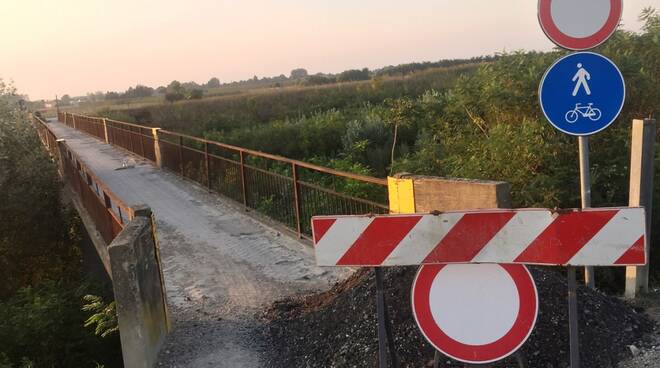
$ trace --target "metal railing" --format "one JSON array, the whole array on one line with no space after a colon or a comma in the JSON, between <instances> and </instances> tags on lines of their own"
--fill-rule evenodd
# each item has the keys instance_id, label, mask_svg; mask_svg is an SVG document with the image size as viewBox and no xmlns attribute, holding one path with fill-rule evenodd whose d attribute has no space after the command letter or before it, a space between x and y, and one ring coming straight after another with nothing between
<instances>
[{"instance_id":1,"label":"metal railing","mask_svg":"<svg viewBox=\"0 0 660 368\"><path fill-rule=\"evenodd\" d=\"M387 181L383 179L339 171L305 162L170 131L107 119L89 117L68 113L60 113L57 118L67 125L118 146L147 159L166 169L204 186L209 190L223 195L284 225L300 237L311 238L310 218L315 215L342 214L388 213L387 196ZM93 133L100 130L94 126L99 120L104 124L106 136L101 137Z\"/></svg>"},{"instance_id":2,"label":"metal railing","mask_svg":"<svg viewBox=\"0 0 660 368\"><path fill-rule=\"evenodd\" d=\"M33 115L33 123L43 144L47 147L52 157L57 160L62 178L78 196L83 206L106 244L110 244L124 227L133 217L132 209L124 203L101 181L70 148L65 141L59 140L46 122ZM87 121L81 126L92 127L93 122L81 119L80 121ZM92 130L83 130L90 134L95 135ZM82 130L87 128L78 128Z\"/></svg>"},{"instance_id":3,"label":"metal railing","mask_svg":"<svg viewBox=\"0 0 660 368\"><path fill-rule=\"evenodd\" d=\"M152 128L137 125L108 119L104 119L107 129L107 142L123 148L149 160L154 162L156 161L155 148L154 144L155 140Z\"/></svg>"}]
</instances>

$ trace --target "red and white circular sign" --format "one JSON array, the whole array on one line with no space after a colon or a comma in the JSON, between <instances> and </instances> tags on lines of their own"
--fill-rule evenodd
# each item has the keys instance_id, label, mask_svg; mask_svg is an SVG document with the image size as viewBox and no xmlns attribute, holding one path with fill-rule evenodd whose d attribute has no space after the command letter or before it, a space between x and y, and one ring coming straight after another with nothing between
<instances>
[{"instance_id":1,"label":"red and white circular sign","mask_svg":"<svg viewBox=\"0 0 660 368\"><path fill-rule=\"evenodd\" d=\"M538 297L535 284L525 265L513 264L450 264L448 265L425 265L421 266L413 283L412 292L412 300L414 317L422 333L435 348L453 359L472 364L489 363L503 358L513 353L526 341L534 327L538 311Z\"/></svg>"},{"instance_id":2,"label":"red and white circular sign","mask_svg":"<svg viewBox=\"0 0 660 368\"><path fill-rule=\"evenodd\" d=\"M598 46L609 38L617 28L622 14L622 0L539 0L538 11L538 17L543 30L550 40L559 46L572 50L585 50Z\"/></svg>"}]
</instances>

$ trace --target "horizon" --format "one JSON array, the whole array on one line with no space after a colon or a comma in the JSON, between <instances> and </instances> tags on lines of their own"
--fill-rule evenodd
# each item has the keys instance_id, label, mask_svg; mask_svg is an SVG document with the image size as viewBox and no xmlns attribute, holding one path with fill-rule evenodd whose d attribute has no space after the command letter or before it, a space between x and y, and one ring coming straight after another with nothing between
<instances>
[{"instance_id":1,"label":"horizon","mask_svg":"<svg viewBox=\"0 0 660 368\"><path fill-rule=\"evenodd\" d=\"M81 96L98 91L123 91L138 84L154 87L165 86L172 81L204 83L215 76L223 83L288 74L294 68L305 68L310 74L323 73L335 74L348 69L374 69L407 63L469 58L514 51L549 51L555 46L545 37L536 17L537 1L507 0L506 4L471 0L455 3L442 1L429 4L422 0L411 0L404 5L390 0L369 0L356 4L343 0L327 3L304 3L299 0L287 0L274 4L259 0L241 2L202 0L191 6L173 1L148 0L135 5L127 0L120 0L109 4L98 1L67 0L60 4L42 4L35 0L9 4L6 14L8 21L0 24L2 44L10 57L0 58L0 79L13 82L19 93L28 95L31 100L54 99L55 95ZM636 33L642 27L637 18L643 8L652 5L646 0L629 0L624 5L622 28Z\"/></svg>"}]
</instances>

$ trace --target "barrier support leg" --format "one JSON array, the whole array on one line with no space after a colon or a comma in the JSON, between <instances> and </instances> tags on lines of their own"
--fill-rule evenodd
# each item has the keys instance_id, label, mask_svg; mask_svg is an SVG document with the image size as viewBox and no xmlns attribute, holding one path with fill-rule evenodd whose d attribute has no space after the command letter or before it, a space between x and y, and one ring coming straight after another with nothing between
<instances>
[{"instance_id":1,"label":"barrier support leg","mask_svg":"<svg viewBox=\"0 0 660 368\"><path fill-rule=\"evenodd\" d=\"M391 322L387 313L388 308L384 293L383 273L382 268L376 267L374 269L376 282L377 294L377 309L378 325L379 347L379 367L383 368L387 367L387 360L386 349L388 349L390 354L390 359L392 363L392 367L398 367L399 365L398 358L396 354L392 332Z\"/></svg>"},{"instance_id":2,"label":"barrier support leg","mask_svg":"<svg viewBox=\"0 0 660 368\"><path fill-rule=\"evenodd\" d=\"M570 368L580 368L579 347L578 324L577 290L576 273L576 268L572 266L567 267L568 285L569 330L570 360Z\"/></svg>"},{"instance_id":3,"label":"barrier support leg","mask_svg":"<svg viewBox=\"0 0 660 368\"><path fill-rule=\"evenodd\" d=\"M385 324L385 319L387 318L385 308L383 284L382 270L377 267L374 270L376 282L376 287L377 293L376 292L378 330L378 342L379 346L378 353L378 364L379 368L387 368L387 336Z\"/></svg>"}]
</instances>

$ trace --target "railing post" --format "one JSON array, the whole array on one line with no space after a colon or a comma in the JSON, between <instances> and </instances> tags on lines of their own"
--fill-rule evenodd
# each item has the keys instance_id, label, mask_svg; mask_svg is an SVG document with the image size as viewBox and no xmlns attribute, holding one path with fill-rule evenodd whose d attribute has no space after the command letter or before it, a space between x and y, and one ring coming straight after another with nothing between
<instances>
[{"instance_id":1,"label":"railing post","mask_svg":"<svg viewBox=\"0 0 660 368\"><path fill-rule=\"evenodd\" d=\"M643 266L626 266L625 298L634 298L638 292L648 292L650 249L651 228L653 195L653 185L655 146L655 136L656 132L654 119L634 119L632 126L631 158L630 167L629 207L645 207L646 220L646 231L647 235L644 244L647 256L647 264Z\"/></svg>"},{"instance_id":2,"label":"railing post","mask_svg":"<svg viewBox=\"0 0 660 368\"><path fill-rule=\"evenodd\" d=\"M138 135L140 142L141 152L141 156L144 157L145 157L144 148L144 141L142 133L142 128L138 128Z\"/></svg>"},{"instance_id":3,"label":"railing post","mask_svg":"<svg viewBox=\"0 0 660 368\"><path fill-rule=\"evenodd\" d=\"M108 132L107 127L107 122L106 118L103 118L102 120L104 132L105 143L109 144Z\"/></svg>"},{"instance_id":4,"label":"railing post","mask_svg":"<svg viewBox=\"0 0 660 368\"><path fill-rule=\"evenodd\" d=\"M111 213L113 211L112 206L112 202L110 198L106 193L107 192L103 191L103 197L106 210L105 213L109 228L111 234L114 236L116 234L112 234L113 224L114 222Z\"/></svg>"},{"instance_id":5,"label":"railing post","mask_svg":"<svg viewBox=\"0 0 660 368\"><path fill-rule=\"evenodd\" d=\"M133 132L131 127L129 125L128 134L125 129L124 132L127 136L129 141L130 151L134 153L135 153L135 151L133 145L132 134Z\"/></svg>"},{"instance_id":6,"label":"railing post","mask_svg":"<svg viewBox=\"0 0 660 368\"><path fill-rule=\"evenodd\" d=\"M183 155L182 151L183 147L183 140L182 136L179 136L179 142L178 146L179 160L180 173L182 177L186 176L184 174Z\"/></svg>"},{"instance_id":7,"label":"railing post","mask_svg":"<svg viewBox=\"0 0 660 368\"><path fill-rule=\"evenodd\" d=\"M156 164L157 167L162 168L162 159L159 140L158 131L161 128L152 128L152 134L154 141L154 153Z\"/></svg>"},{"instance_id":8,"label":"railing post","mask_svg":"<svg viewBox=\"0 0 660 368\"><path fill-rule=\"evenodd\" d=\"M297 170L297 165L294 163L292 163L292 170L293 186L294 200L296 220L296 225L298 237L300 238L302 237L301 220L301 209L299 195L298 175Z\"/></svg>"},{"instance_id":9,"label":"railing post","mask_svg":"<svg viewBox=\"0 0 660 368\"><path fill-rule=\"evenodd\" d=\"M204 143L205 159L206 179L207 188L210 190L211 188L209 166L210 168L209 159L209 153L208 142L205 141Z\"/></svg>"},{"instance_id":10,"label":"railing post","mask_svg":"<svg viewBox=\"0 0 660 368\"><path fill-rule=\"evenodd\" d=\"M76 121L75 117L76 116L72 114L70 115L72 119L72 124L74 129L77 129Z\"/></svg>"},{"instance_id":11,"label":"railing post","mask_svg":"<svg viewBox=\"0 0 660 368\"><path fill-rule=\"evenodd\" d=\"M240 159L240 166L241 182L241 186L243 202L243 203L246 209L247 207L246 185L245 164L244 153L241 149L241 151L239 151Z\"/></svg>"}]
</instances>

